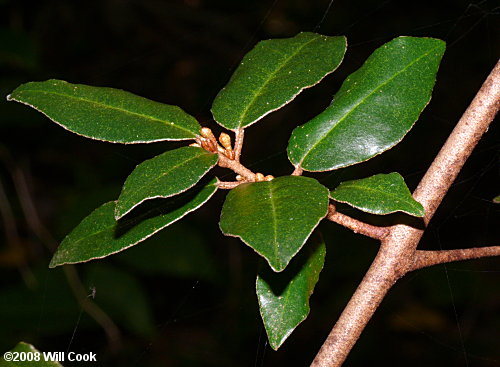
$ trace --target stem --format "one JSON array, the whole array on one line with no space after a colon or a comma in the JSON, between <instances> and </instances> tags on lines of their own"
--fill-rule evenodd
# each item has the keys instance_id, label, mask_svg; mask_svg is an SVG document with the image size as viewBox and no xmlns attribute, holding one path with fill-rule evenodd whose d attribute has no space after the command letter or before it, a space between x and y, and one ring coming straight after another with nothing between
<instances>
[{"instance_id":1,"label":"stem","mask_svg":"<svg viewBox=\"0 0 500 367\"><path fill-rule=\"evenodd\" d=\"M300 166L296 166L294 170L291 175L298 176L302 175L303 171L303 170Z\"/></svg>"},{"instance_id":2,"label":"stem","mask_svg":"<svg viewBox=\"0 0 500 367\"><path fill-rule=\"evenodd\" d=\"M381 247L374 261L318 353L311 366L320 367L340 367L368 322L392 285L401 277L413 268L416 256L420 256L421 252L417 252L416 248L423 234L423 230L401 224L390 227L387 237L381 241ZM424 223L428 224L442 200L464 164L481 137L485 133L500 107L500 60L496 65L467 109L431 165L413 194L414 198L425 207ZM442 261L447 261L446 257L440 255Z\"/></svg>"},{"instance_id":3,"label":"stem","mask_svg":"<svg viewBox=\"0 0 500 367\"><path fill-rule=\"evenodd\" d=\"M386 237L389 232L388 228L375 226L369 224L358 220L341 213L337 212L334 204L330 204L327 219L331 221L341 225L351 230L355 233L359 233L372 238L380 240Z\"/></svg>"},{"instance_id":4,"label":"stem","mask_svg":"<svg viewBox=\"0 0 500 367\"><path fill-rule=\"evenodd\" d=\"M254 173L250 170L241 164L239 161L230 159L223 154L219 152L219 159L218 164L219 166L224 168L228 168L232 170L236 173L240 175L249 181L255 181L255 173Z\"/></svg>"},{"instance_id":5,"label":"stem","mask_svg":"<svg viewBox=\"0 0 500 367\"><path fill-rule=\"evenodd\" d=\"M238 163L239 162L243 146L244 136L244 128L240 128L235 131L235 143L234 145L235 159Z\"/></svg>"},{"instance_id":6,"label":"stem","mask_svg":"<svg viewBox=\"0 0 500 367\"><path fill-rule=\"evenodd\" d=\"M500 246L494 246L488 247L462 249L433 251L427 251L417 250L415 254L415 262L409 271L411 271L434 265L447 263L464 260L495 256L500 256Z\"/></svg>"},{"instance_id":7,"label":"stem","mask_svg":"<svg viewBox=\"0 0 500 367\"><path fill-rule=\"evenodd\" d=\"M223 189L232 189L244 182L236 181L218 181L217 184L218 188Z\"/></svg>"}]
</instances>

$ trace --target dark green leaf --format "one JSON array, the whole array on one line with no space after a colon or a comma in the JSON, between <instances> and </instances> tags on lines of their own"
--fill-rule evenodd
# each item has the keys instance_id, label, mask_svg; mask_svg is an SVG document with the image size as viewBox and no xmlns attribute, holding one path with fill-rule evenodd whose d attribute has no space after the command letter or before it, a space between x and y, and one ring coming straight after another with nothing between
<instances>
[{"instance_id":1,"label":"dark green leaf","mask_svg":"<svg viewBox=\"0 0 500 367\"><path fill-rule=\"evenodd\" d=\"M334 190L331 193L332 198L337 201L346 203L366 212L376 214L387 214L399 211L412 215L422 217L425 213L423 206L413 198L401 175L395 172L388 174L379 174L363 179L348 181L342 183Z\"/></svg>"},{"instance_id":2,"label":"dark green leaf","mask_svg":"<svg viewBox=\"0 0 500 367\"><path fill-rule=\"evenodd\" d=\"M274 179L268 182L244 183L230 191L223 206L220 222L220 228L224 234L238 237L267 260L274 271L283 271L294 255L298 252L319 222L327 214L328 206L328 190L314 179L300 176L286 176Z\"/></svg>"},{"instance_id":3,"label":"dark green leaf","mask_svg":"<svg viewBox=\"0 0 500 367\"><path fill-rule=\"evenodd\" d=\"M305 320L309 313L309 299L312 294L324 264L326 249L323 239L318 235L311 238L303 251L297 256L286 270L281 273L274 273L267 268L259 272L256 282L256 288L261 314L271 347L276 351L300 323Z\"/></svg>"},{"instance_id":4,"label":"dark green leaf","mask_svg":"<svg viewBox=\"0 0 500 367\"><path fill-rule=\"evenodd\" d=\"M216 180L212 181L201 189L196 187L180 195L166 199L160 199L149 202L149 206L145 205L136 212L117 222L114 217L115 207L114 201L104 204L89 215L65 238L55 253L49 266L54 267L60 265L82 262L107 256L116 253L132 246L142 241L203 205L217 191Z\"/></svg>"},{"instance_id":5,"label":"dark green leaf","mask_svg":"<svg viewBox=\"0 0 500 367\"><path fill-rule=\"evenodd\" d=\"M49 118L66 129L80 135L94 139L119 143L147 143L168 140L183 140L194 139L199 132L200 127L197 121L177 106L167 105L144 98L122 90L116 89L75 84L59 80L50 80L42 82L32 82L24 84L15 89L7 98L27 105L43 113Z\"/></svg>"},{"instance_id":6,"label":"dark green leaf","mask_svg":"<svg viewBox=\"0 0 500 367\"><path fill-rule=\"evenodd\" d=\"M347 78L334 98L331 105L323 112L307 123L295 129L292 134L288 148L289 159L294 165L310 171L320 171L331 170L365 161L391 148L403 139L431 98L431 94L439 64L445 49L445 43L440 40L429 38L399 37L382 46L372 54L361 68Z\"/></svg>"},{"instance_id":7,"label":"dark green leaf","mask_svg":"<svg viewBox=\"0 0 500 367\"><path fill-rule=\"evenodd\" d=\"M234 130L251 125L269 113L280 108L295 98L303 89L313 86L328 74L334 71L342 61L346 48L346 37L329 37L313 33L303 32L291 38L281 39L273 39L259 42L256 47L246 55L228 83L221 91L213 102L212 111L215 120L224 127Z\"/></svg>"},{"instance_id":8,"label":"dark green leaf","mask_svg":"<svg viewBox=\"0 0 500 367\"><path fill-rule=\"evenodd\" d=\"M42 352L39 352L33 345L23 342L19 342L14 348L9 351L12 353L21 353L25 356L22 358L34 357L36 353L39 357L39 361L34 360L32 361L7 361L3 358L0 358L0 367L62 367L61 363L50 361L51 360L46 361Z\"/></svg>"},{"instance_id":9,"label":"dark green leaf","mask_svg":"<svg viewBox=\"0 0 500 367\"><path fill-rule=\"evenodd\" d=\"M119 219L146 200L157 198L166 198L184 192L196 184L217 162L218 156L196 147L182 147L162 154L144 162L138 165L126 180L116 205L115 214L116 219Z\"/></svg>"}]
</instances>

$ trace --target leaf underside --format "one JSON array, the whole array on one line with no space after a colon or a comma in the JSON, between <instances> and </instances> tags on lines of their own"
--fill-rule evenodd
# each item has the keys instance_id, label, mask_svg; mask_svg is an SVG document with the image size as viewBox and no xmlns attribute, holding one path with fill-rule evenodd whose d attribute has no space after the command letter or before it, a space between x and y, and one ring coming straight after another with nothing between
<instances>
[{"instance_id":1,"label":"leaf underside","mask_svg":"<svg viewBox=\"0 0 500 367\"><path fill-rule=\"evenodd\" d=\"M367 160L391 148L403 139L430 100L439 64L445 49L445 43L440 40L429 38L398 37L379 48L367 59L363 66L346 79L327 109L307 123L294 130L288 145L288 157L293 164L309 171L323 171L337 169Z\"/></svg>"},{"instance_id":2,"label":"leaf underside","mask_svg":"<svg viewBox=\"0 0 500 367\"><path fill-rule=\"evenodd\" d=\"M276 351L300 323L306 319L310 310L309 299L313 292L324 264L326 252L326 248L320 234L311 237L300 254L293 260L288 268L281 273L275 273L266 267L259 272L256 282L256 289L260 311L271 347Z\"/></svg>"},{"instance_id":3,"label":"leaf underside","mask_svg":"<svg viewBox=\"0 0 500 367\"><path fill-rule=\"evenodd\" d=\"M260 42L246 55L226 86L222 89L213 102L212 111L215 120L220 124L228 129L234 130L246 127L254 123L269 113L278 109L294 99L303 89L313 86L328 74L334 71L342 61L346 48L346 37L330 37L308 32L303 32L291 38L266 40Z\"/></svg>"},{"instance_id":4,"label":"leaf underside","mask_svg":"<svg viewBox=\"0 0 500 367\"><path fill-rule=\"evenodd\" d=\"M66 129L79 135L98 140L125 144L140 143L147 143L166 140L183 140L194 139L199 132L200 126L195 118L191 116L178 107L164 104L147 99L122 90L102 87L96 87L79 84L72 84L64 81L51 79L43 82L32 82L24 84L15 89L7 98L27 105L41 112L53 121Z\"/></svg>"},{"instance_id":5,"label":"leaf underside","mask_svg":"<svg viewBox=\"0 0 500 367\"><path fill-rule=\"evenodd\" d=\"M53 257L49 266L54 267L65 264L77 263L105 257L123 250L144 240L203 205L217 190L216 179L201 187L197 186L180 195L165 199L160 199L149 202L120 221L115 221L115 201L106 203L97 209L84 219L62 242Z\"/></svg>"},{"instance_id":6,"label":"leaf underside","mask_svg":"<svg viewBox=\"0 0 500 367\"><path fill-rule=\"evenodd\" d=\"M394 172L389 174L380 174L362 179L343 182L335 189L331 192L331 196L334 200L348 204L363 211L374 214L387 214L399 211L415 216L422 217L425 213L423 206L413 198L401 175Z\"/></svg>"},{"instance_id":7,"label":"leaf underside","mask_svg":"<svg viewBox=\"0 0 500 367\"><path fill-rule=\"evenodd\" d=\"M231 190L227 196L221 213L220 228L224 234L241 238L241 240L266 259L273 270L278 272L284 269L292 258L298 252L319 222L327 214L329 197L328 190L317 181L311 178L298 176L283 176L268 182L245 183Z\"/></svg>"},{"instance_id":8,"label":"leaf underside","mask_svg":"<svg viewBox=\"0 0 500 367\"><path fill-rule=\"evenodd\" d=\"M217 162L219 156L208 152L201 148L188 146L169 151L157 156L138 165L128 177L123 187L122 191L116 204L115 215L117 220L129 212L138 205L147 200L157 198L167 198L185 191L194 186Z\"/></svg>"}]
</instances>

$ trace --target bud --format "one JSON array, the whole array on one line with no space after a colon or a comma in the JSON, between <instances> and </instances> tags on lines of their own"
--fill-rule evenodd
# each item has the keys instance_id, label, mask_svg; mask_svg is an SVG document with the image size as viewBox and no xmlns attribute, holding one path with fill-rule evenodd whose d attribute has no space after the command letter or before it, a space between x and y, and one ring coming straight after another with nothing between
<instances>
[{"instance_id":1,"label":"bud","mask_svg":"<svg viewBox=\"0 0 500 367\"><path fill-rule=\"evenodd\" d=\"M222 154L226 155L226 151L225 149L221 147L217 144L217 151Z\"/></svg>"},{"instance_id":2,"label":"bud","mask_svg":"<svg viewBox=\"0 0 500 367\"><path fill-rule=\"evenodd\" d=\"M268 181L272 181L274 178L275 177L271 175L267 175L266 177L265 175L265 180Z\"/></svg>"},{"instance_id":3,"label":"bud","mask_svg":"<svg viewBox=\"0 0 500 367\"><path fill-rule=\"evenodd\" d=\"M211 130L211 129L204 127L205 128L201 128L200 132L201 136L207 139L212 141L216 141L216 139L214 135Z\"/></svg>"},{"instance_id":4,"label":"bud","mask_svg":"<svg viewBox=\"0 0 500 367\"><path fill-rule=\"evenodd\" d=\"M255 178L257 182L265 181L265 176L261 173L256 173Z\"/></svg>"},{"instance_id":5,"label":"bud","mask_svg":"<svg viewBox=\"0 0 500 367\"><path fill-rule=\"evenodd\" d=\"M237 175L236 178L236 180L240 182L245 180L241 175Z\"/></svg>"},{"instance_id":6,"label":"bud","mask_svg":"<svg viewBox=\"0 0 500 367\"><path fill-rule=\"evenodd\" d=\"M232 149L231 141L231 137L227 134L225 133L221 133L219 137L219 141L225 149L231 151Z\"/></svg>"}]
</instances>

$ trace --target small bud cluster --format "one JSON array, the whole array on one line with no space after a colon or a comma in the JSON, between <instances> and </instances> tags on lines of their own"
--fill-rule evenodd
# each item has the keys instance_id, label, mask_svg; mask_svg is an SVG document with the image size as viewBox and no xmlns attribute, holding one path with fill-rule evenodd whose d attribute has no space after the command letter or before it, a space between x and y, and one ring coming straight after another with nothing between
<instances>
[{"instance_id":1,"label":"small bud cluster","mask_svg":"<svg viewBox=\"0 0 500 367\"><path fill-rule=\"evenodd\" d=\"M200 135L196 140L196 144L195 142L189 146L200 147L210 152L217 154L221 154L231 160L235 161L235 153L232 146L231 137L225 133L221 133L219 137L218 142L211 129L205 127L200 129ZM269 181L273 180L275 176L269 175L265 176L261 173L255 173L255 182ZM241 175L237 175L235 179L239 182L246 182L249 180Z\"/></svg>"},{"instance_id":2,"label":"small bud cluster","mask_svg":"<svg viewBox=\"0 0 500 367\"><path fill-rule=\"evenodd\" d=\"M211 129L205 127L200 130L200 137L196 140L198 142L190 145L193 146L201 147L204 149L213 153L220 153L224 155L230 159L234 159L235 155L231 143L231 139L229 135L225 133L221 133L219 137L219 141L222 146L219 145L216 138Z\"/></svg>"}]
</instances>

